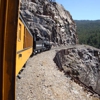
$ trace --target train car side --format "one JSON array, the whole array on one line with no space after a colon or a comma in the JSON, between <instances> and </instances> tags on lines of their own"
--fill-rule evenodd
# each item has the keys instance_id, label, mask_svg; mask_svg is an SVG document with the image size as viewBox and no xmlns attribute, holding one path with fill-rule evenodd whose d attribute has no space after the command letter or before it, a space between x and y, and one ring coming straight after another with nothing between
<instances>
[{"instance_id":1,"label":"train car side","mask_svg":"<svg viewBox=\"0 0 100 100\"><path fill-rule=\"evenodd\" d=\"M17 45L16 60L16 75L17 75L28 59L32 53L33 51L33 37L30 33L25 26L25 25L19 18L18 22L18 26L17 41Z\"/></svg>"}]
</instances>

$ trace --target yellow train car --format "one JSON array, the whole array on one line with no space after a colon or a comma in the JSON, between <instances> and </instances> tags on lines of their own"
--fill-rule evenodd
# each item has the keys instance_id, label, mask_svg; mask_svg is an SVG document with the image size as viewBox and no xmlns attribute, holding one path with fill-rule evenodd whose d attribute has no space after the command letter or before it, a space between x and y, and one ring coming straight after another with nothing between
<instances>
[{"instance_id":1,"label":"yellow train car","mask_svg":"<svg viewBox=\"0 0 100 100\"><path fill-rule=\"evenodd\" d=\"M30 56L33 50L33 38L29 31L24 22L21 18L18 18L19 10L19 0L0 0L0 100L15 100L15 90L16 76L22 67Z\"/></svg>"},{"instance_id":2,"label":"yellow train car","mask_svg":"<svg viewBox=\"0 0 100 100\"><path fill-rule=\"evenodd\" d=\"M17 46L16 50L17 48L16 52L17 50L16 55L16 74L17 76L19 72L26 62L32 53L33 51L33 37L29 29L28 29L26 24L24 20L20 14L20 17L18 21L18 25L17 40Z\"/></svg>"}]
</instances>

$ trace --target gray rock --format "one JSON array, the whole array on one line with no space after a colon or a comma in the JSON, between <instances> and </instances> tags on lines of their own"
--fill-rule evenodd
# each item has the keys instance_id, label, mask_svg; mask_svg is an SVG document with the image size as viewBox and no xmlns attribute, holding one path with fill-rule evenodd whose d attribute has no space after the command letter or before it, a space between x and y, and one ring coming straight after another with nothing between
<instances>
[{"instance_id":1,"label":"gray rock","mask_svg":"<svg viewBox=\"0 0 100 100\"><path fill-rule=\"evenodd\" d=\"M100 95L100 87L99 89L100 85L100 61L98 53L99 54L100 54L100 50L96 49L96 48L94 49L93 47L85 46L86 47L82 46L78 46L77 48L77 46L75 47L70 49L70 48L68 49L59 51L56 55L54 59L55 63L58 65L59 69L64 71L65 73L69 73L70 71L70 76L75 77L76 77L82 82L90 88L94 90L94 91ZM58 62L59 60L59 64ZM78 74L75 74L76 73Z\"/></svg>"},{"instance_id":2,"label":"gray rock","mask_svg":"<svg viewBox=\"0 0 100 100\"><path fill-rule=\"evenodd\" d=\"M31 30L33 34L36 27L39 31L40 36L42 37L46 37L48 38L49 36L51 43L52 41L55 46L59 45L58 46L64 45L66 46L68 45L72 45L76 44L78 40L76 32L76 25L73 20L72 17L68 11L66 11L62 5L55 3L57 2L46 0L31 0L29 1L25 0L21 0L21 4L20 11L25 19L27 24L28 24L28 26Z\"/></svg>"}]
</instances>

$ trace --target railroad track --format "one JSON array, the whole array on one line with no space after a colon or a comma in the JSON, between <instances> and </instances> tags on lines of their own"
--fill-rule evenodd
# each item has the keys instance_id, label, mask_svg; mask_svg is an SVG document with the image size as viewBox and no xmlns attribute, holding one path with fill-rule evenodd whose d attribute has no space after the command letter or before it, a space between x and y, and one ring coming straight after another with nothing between
<instances>
[{"instance_id":1,"label":"railroad track","mask_svg":"<svg viewBox=\"0 0 100 100\"><path fill-rule=\"evenodd\" d=\"M88 86L82 82L79 79L71 75L69 75L67 74L69 76L72 78L72 80L73 80L84 88L85 88L85 90L87 90L88 92L91 92L92 94L96 94L100 98L100 93L98 93L97 92L93 90L93 88L90 86ZM56 51L58 51L63 49L70 49L70 48L75 48L75 47L78 47L81 48L81 47L92 47L87 45L71 45L71 46L66 46L66 47L57 47L57 48L52 48L51 50L54 50L55 49ZM94 48L95 50L96 48ZM66 73L65 73L66 74Z\"/></svg>"},{"instance_id":2,"label":"railroad track","mask_svg":"<svg viewBox=\"0 0 100 100\"><path fill-rule=\"evenodd\" d=\"M71 77L71 80L75 80L73 81L75 82L84 88L87 92L91 92L93 96L94 95L96 94L96 97L97 95L100 99L100 94L93 90L93 88L88 86L82 82L77 78L71 75L67 75Z\"/></svg>"}]
</instances>

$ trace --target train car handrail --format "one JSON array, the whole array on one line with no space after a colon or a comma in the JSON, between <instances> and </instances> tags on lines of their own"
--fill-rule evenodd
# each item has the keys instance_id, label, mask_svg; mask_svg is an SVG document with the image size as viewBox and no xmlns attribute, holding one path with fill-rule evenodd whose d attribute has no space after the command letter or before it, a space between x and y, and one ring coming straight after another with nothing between
<instances>
[{"instance_id":1,"label":"train car handrail","mask_svg":"<svg viewBox=\"0 0 100 100\"><path fill-rule=\"evenodd\" d=\"M25 21L21 13L20 12L19 17L26 28L27 29L31 36L33 36L32 33L28 27L28 26Z\"/></svg>"}]
</instances>

